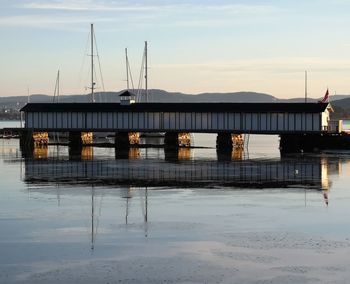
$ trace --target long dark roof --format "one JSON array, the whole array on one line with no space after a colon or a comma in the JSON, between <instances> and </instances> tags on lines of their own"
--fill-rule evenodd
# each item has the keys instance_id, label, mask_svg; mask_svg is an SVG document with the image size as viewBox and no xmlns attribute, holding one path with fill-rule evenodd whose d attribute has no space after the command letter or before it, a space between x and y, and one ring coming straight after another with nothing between
<instances>
[{"instance_id":1,"label":"long dark roof","mask_svg":"<svg viewBox=\"0 0 350 284\"><path fill-rule=\"evenodd\" d=\"M137 103L129 105L122 105L118 103L29 103L20 110L26 112L126 112L206 112L287 112L296 113L300 112L315 113L322 113L327 107L329 103Z\"/></svg>"}]
</instances>

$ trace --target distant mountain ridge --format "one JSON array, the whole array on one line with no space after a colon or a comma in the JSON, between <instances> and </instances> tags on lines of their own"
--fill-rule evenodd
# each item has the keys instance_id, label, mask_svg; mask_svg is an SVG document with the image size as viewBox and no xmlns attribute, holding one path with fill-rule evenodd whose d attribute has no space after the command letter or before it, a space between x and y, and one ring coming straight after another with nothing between
<instances>
[{"instance_id":1,"label":"distant mountain ridge","mask_svg":"<svg viewBox=\"0 0 350 284\"><path fill-rule=\"evenodd\" d=\"M275 97L267 94L254 92L244 92L222 93L202 93L194 95L192 94L187 94L176 92L168 92L161 90L154 89L149 91L149 97L150 101L155 102L274 102L278 100Z\"/></svg>"},{"instance_id":2,"label":"distant mountain ridge","mask_svg":"<svg viewBox=\"0 0 350 284\"><path fill-rule=\"evenodd\" d=\"M217 93L204 93L195 95L176 92L169 92L157 89L151 89L149 92L148 101L151 102L205 102L275 102L279 100L270 95L262 93L250 92ZM0 97L0 106L5 107L10 107L15 108L24 106L28 101L28 96L18 96L16 97ZM95 100L98 102L119 102L119 96L124 90L117 92L103 92L95 93ZM60 102L66 103L89 102L91 97L89 93L85 95L62 95L58 98ZM30 102L37 103L47 103L53 101L53 97L42 94L34 94L29 97Z\"/></svg>"},{"instance_id":3,"label":"distant mountain ridge","mask_svg":"<svg viewBox=\"0 0 350 284\"><path fill-rule=\"evenodd\" d=\"M218 93L202 93L194 95L177 92L169 92L158 89L151 89L149 92L148 102L160 102L164 103L181 102L220 102L263 103L286 102L304 102L304 98L279 99L271 95L263 93L251 92L244 91L240 92ZM15 97L0 97L0 108L8 108L19 109L25 105L28 101L28 96L19 96ZM335 96L331 96L332 105L340 113L349 113L350 117L350 95L337 95ZM97 102L119 102L119 95L126 90L122 90L117 92L103 92L95 93L95 98ZM89 93L84 95L62 95L59 97L59 101L65 103L89 102L91 97ZM34 94L30 96L30 102L36 103L53 102L53 98L54 97L42 94ZM308 102L316 102L321 99L308 98Z\"/></svg>"}]
</instances>

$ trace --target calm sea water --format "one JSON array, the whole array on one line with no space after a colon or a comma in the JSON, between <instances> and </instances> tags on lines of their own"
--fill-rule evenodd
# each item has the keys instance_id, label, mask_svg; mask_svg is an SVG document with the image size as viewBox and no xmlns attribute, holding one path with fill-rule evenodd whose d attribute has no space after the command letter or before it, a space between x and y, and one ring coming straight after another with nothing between
<instances>
[{"instance_id":1,"label":"calm sea water","mask_svg":"<svg viewBox=\"0 0 350 284\"><path fill-rule=\"evenodd\" d=\"M350 130L350 120L343 120L343 126L344 130Z\"/></svg>"},{"instance_id":2,"label":"calm sea water","mask_svg":"<svg viewBox=\"0 0 350 284\"><path fill-rule=\"evenodd\" d=\"M0 119L0 129L6 127L20 127L20 123L21 125L20 121L1 121Z\"/></svg>"},{"instance_id":3,"label":"calm sea water","mask_svg":"<svg viewBox=\"0 0 350 284\"><path fill-rule=\"evenodd\" d=\"M278 148L278 136L250 136L248 151L217 154L215 148L215 135L194 135L194 145L206 147L168 153L161 149L134 149L122 155L113 149L89 148L73 153L63 146L52 146L22 153L16 140L0 140L0 283L298 283L307 282L346 283L349 277L350 229L350 175L350 152L310 154L281 157Z\"/></svg>"}]
</instances>

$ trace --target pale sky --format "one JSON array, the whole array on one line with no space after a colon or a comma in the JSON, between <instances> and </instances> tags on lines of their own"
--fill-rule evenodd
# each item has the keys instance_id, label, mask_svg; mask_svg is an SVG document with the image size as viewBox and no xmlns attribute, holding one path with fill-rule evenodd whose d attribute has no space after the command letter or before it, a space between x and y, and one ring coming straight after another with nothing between
<instances>
[{"instance_id":1,"label":"pale sky","mask_svg":"<svg viewBox=\"0 0 350 284\"><path fill-rule=\"evenodd\" d=\"M267 93L279 98L304 97L304 71L308 70L309 97L322 97L328 86L331 94L350 94L350 0L245 0L171 0L126 0L122 1L112 0L0 0L0 20L1 96L26 95L28 86L31 93L53 94L57 69L61 71L61 94L84 94L89 83L88 53L86 49L90 23L94 24L106 91L117 91L125 88L124 47L128 48L135 82L138 77L144 41L149 41L149 88L162 89L187 93L253 91Z\"/></svg>"}]
</instances>

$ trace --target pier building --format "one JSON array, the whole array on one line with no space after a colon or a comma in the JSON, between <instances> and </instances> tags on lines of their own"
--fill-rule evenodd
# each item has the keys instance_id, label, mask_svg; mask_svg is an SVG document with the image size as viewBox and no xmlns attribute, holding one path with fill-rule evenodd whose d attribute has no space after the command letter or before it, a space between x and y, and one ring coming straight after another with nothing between
<instances>
[{"instance_id":1,"label":"pier building","mask_svg":"<svg viewBox=\"0 0 350 284\"><path fill-rule=\"evenodd\" d=\"M86 135L92 132L111 132L115 133L117 147L122 147L138 143L138 132L165 132L165 146L177 147L190 139L189 133L217 133L217 147L227 148L234 147L240 135L245 134L272 134L295 138L299 135L320 135L329 132L329 125L331 108L328 103L124 103L118 103L30 103L21 109L24 114L24 134L22 140L28 143L34 143L35 137L44 137L37 134L43 132L69 132L69 142L76 145L86 145Z\"/></svg>"}]
</instances>

